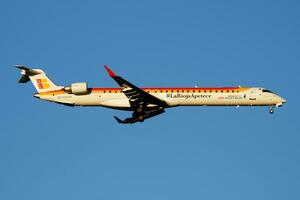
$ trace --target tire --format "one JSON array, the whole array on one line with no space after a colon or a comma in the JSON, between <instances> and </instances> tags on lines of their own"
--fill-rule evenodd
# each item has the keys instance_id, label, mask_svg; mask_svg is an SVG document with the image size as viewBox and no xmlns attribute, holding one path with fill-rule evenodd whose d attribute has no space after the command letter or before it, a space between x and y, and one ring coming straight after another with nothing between
<instances>
[{"instance_id":1,"label":"tire","mask_svg":"<svg viewBox=\"0 0 300 200\"><path fill-rule=\"evenodd\" d=\"M141 116L138 116L138 120L141 122L145 121L144 120L144 116L143 115L139 115Z\"/></svg>"}]
</instances>

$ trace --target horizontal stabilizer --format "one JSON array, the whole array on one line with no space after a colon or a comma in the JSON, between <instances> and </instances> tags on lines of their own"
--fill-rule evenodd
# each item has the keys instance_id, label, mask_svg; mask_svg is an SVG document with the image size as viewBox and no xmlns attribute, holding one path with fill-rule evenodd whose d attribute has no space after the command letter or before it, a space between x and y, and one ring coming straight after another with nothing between
<instances>
[{"instance_id":1,"label":"horizontal stabilizer","mask_svg":"<svg viewBox=\"0 0 300 200\"><path fill-rule=\"evenodd\" d=\"M15 65L16 68L23 70L30 70L30 69L25 67L21 65Z\"/></svg>"},{"instance_id":2,"label":"horizontal stabilizer","mask_svg":"<svg viewBox=\"0 0 300 200\"><path fill-rule=\"evenodd\" d=\"M27 68L21 65L16 65L15 67L21 70L21 75L22 75L18 82L21 83L26 83L30 81L30 77L28 76L31 76L36 75L42 73L36 70Z\"/></svg>"},{"instance_id":3,"label":"horizontal stabilizer","mask_svg":"<svg viewBox=\"0 0 300 200\"><path fill-rule=\"evenodd\" d=\"M21 83L28 83L26 82L30 81L30 79L28 75L22 75L18 82Z\"/></svg>"},{"instance_id":4,"label":"horizontal stabilizer","mask_svg":"<svg viewBox=\"0 0 300 200\"><path fill-rule=\"evenodd\" d=\"M36 69L30 69L25 67L21 65L16 65L15 67L21 70L21 74L24 75L32 76L35 75L43 73L43 71Z\"/></svg>"}]
</instances>

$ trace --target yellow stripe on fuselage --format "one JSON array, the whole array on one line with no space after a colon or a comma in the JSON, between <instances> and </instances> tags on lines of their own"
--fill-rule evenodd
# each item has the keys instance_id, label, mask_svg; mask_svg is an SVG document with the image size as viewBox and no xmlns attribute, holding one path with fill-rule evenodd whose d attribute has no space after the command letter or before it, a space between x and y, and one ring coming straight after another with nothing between
<instances>
[{"instance_id":1,"label":"yellow stripe on fuselage","mask_svg":"<svg viewBox=\"0 0 300 200\"><path fill-rule=\"evenodd\" d=\"M55 90L57 91L53 91L43 92L39 93L40 96L52 95L63 94L66 92L63 90Z\"/></svg>"}]
</instances>

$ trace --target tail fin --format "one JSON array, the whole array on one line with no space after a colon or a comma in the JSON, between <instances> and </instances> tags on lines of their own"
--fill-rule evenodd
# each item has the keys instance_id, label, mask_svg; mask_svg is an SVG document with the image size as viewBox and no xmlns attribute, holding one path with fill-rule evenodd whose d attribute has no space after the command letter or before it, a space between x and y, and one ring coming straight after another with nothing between
<instances>
[{"instance_id":1,"label":"tail fin","mask_svg":"<svg viewBox=\"0 0 300 200\"><path fill-rule=\"evenodd\" d=\"M20 65L16 65L16 69L17 68L21 70L21 75L22 75L19 81L19 83L26 83L29 81L31 81L34 86L39 93L42 92L52 91L55 90L59 90L63 88L62 86L57 86L48 78L43 70L39 69L30 69Z\"/></svg>"}]
</instances>

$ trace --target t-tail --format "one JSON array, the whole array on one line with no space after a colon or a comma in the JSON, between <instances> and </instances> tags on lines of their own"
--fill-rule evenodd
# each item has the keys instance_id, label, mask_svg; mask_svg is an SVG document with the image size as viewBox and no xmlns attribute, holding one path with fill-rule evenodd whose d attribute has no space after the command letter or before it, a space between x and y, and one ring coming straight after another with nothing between
<instances>
[{"instance_id":1,"label":"t-tail","mask_svg":"<svg viewBox=\"0 0 300 200\"><path fill-rule=\"evenodd\" d=\"M16 69L17 68L21 70L21 78L19 79L19 83L26 83L30 81L31 81L34 86L38 92L38 93L51 91L58 90L62 89L63 87L62 86L58 86L56 85L49 79L44 71L40 69L30 69L25 67L21 65L16 65Z\"/></svg>"}]
</instances>

